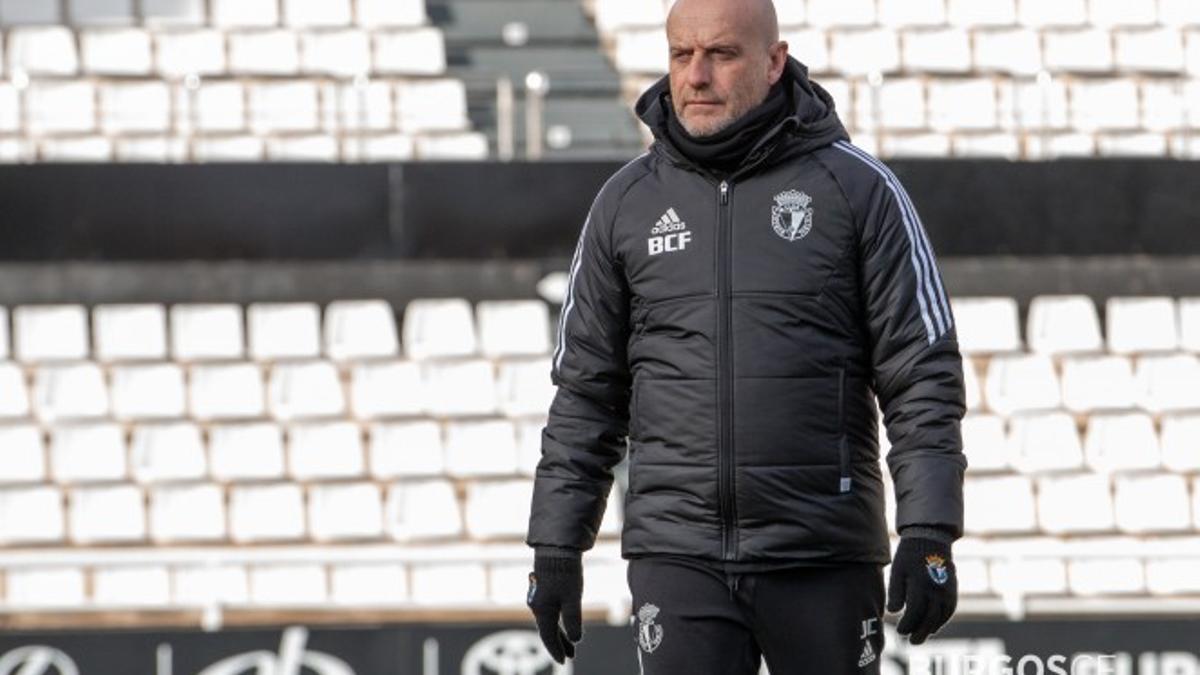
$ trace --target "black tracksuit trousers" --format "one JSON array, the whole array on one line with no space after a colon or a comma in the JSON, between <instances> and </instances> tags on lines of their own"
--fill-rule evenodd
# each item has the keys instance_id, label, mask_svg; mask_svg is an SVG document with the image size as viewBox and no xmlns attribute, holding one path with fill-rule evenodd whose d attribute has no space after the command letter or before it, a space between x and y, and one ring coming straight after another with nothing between
<instances>
[{"instance_id":1,"label":"black tracksuit trousers","mask_svg":"<svg viewBox=\"0 0 1200 675\"><path fill-rule=\"evenodd\" d=\"M763 658L772 675L878 675L884 640L883 628L884 594L882 566L874 564L795 567L781 570L749 573L730 573L703 562L676 557L648 557L629 560L628 578L633 600L631 623L641 675L757 675Z\"/></svg>"}]
</instances>

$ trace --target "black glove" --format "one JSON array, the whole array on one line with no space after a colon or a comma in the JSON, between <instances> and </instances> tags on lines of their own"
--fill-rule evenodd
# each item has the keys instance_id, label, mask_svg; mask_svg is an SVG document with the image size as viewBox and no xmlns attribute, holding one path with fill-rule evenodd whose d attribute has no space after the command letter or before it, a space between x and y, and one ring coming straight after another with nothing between
<instances>
[{"instance_id":1,"label":"black glove","mask_svg":"<svg viewBox=\"0 0 1200 675\"><path fill-rule=\"evenodd\" d=\"M892 563L888 593L887 610L893 613L906 608L897 628L899 634L908 635L910 644L922 644L929 635L938 631L953 615L957 604L957 578L949 544L926 538L902 536Z\"/></svg>"},{"instance_id":2,"label":"black glove","mask_svg":"<svg viewBox=\"0 0 1200 675\"><path fill-rule=\"evenodd\" d=\"M539 548L535 554L534 569L529 576L527 603L533 613L542 642L553 659L562 665L567 657L573 658L575 654L575 645L582 637L581 602L583 580L581 553L555 549L548 550ZM563 622L560 627L560 614Z\"/></svg>"}]
</instances>

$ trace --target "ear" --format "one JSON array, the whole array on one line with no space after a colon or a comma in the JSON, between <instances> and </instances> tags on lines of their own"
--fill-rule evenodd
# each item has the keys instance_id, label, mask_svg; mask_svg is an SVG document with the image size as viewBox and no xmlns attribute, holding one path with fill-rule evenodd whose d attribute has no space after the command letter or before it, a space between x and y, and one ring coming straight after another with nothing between
<instances>
[{"instance_id":1,"label":"ear","mask_svg":"<svg viewBox=\"0 0 1200 675\"><path fill-rule=\"evenodd\" d=\"M768 53L769 57L769 84L774 85L781 77L787 61L789 44L786 41L780 40L769 47Z\"/></svg>"}]
</instances>

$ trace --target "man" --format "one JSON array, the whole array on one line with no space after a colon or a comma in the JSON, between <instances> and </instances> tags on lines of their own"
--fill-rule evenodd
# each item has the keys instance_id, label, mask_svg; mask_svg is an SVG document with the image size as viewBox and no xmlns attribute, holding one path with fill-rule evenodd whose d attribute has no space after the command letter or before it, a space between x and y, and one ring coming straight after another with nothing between
<instances>
[{"instance_id":1,"label":"man","mask_svg":"<svg viewBox=\"0 0 1200 675\"><path fill-rule=\"evenodd\" d=\"M651 150L617 172L596 196L574 252L551 372L557 391L544 429L527 542L537 550L527 598L546 648L559 663L572 656L580 638L581 554L593 545L616 465L628 449L630 466L621 554L628 559L638 659L644 674L750 675L764 659L775 674L879 672L884 594L882 569L890 559L874 399L878 399L892 447L886 460L895 485L899 544L891 568L887 610L904 610L897 631L919 644L951 617L958 598L950 545L962 531L961 419L965 409L962 366L951 308L925 230L899 181L884 165L850 143L829 96L786 51L770 0L678 0L669 16L670 73L641 97L635 110L656 135Z\"/></svg>"}]
</instances>

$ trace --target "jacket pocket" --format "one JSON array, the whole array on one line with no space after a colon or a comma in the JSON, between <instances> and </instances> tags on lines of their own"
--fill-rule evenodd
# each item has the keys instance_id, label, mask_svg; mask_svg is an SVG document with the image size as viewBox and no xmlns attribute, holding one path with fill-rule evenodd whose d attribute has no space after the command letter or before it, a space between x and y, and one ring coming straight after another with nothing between
<instances>
[{"instance_id":1,"label":"jacket pocket","mask_svg":"<svg viewBox=\"0 0 1200 675\"><path fill-rule=\"evenodd\" d=\"M846 369L844 363L838 369L837 406L839 481L838 489L839 493L848 493L851 489L851 483L850 460L847 440L845 410L846 384Z\"/></svg>"}]
</instances>

